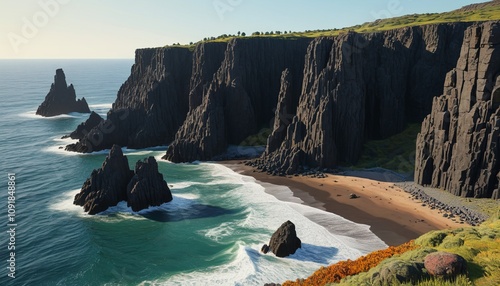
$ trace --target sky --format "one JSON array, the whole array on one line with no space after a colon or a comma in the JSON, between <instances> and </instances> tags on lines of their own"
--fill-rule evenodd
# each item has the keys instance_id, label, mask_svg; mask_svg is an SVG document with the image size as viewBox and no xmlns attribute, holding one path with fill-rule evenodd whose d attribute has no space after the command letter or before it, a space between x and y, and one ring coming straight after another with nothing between
<instances>
[{"instance_id":1,"label":"sky","mask_svg":"<svg viewBox=\"0 0 500 286\"><path fill-rule=\"evenodd\" d=\"M175 43L187 44L204 38L224 34L235 34L239 31L250 34L256 31L298 31L339 28L351 26L384 18L416 13L429 13L450 11L472 3L478 3L487 1L458 0L308 0L122 0L0 0L0 59L37 59L124 58L134 58L136 48L164 46Z\"/></svg>"}]
</instances>

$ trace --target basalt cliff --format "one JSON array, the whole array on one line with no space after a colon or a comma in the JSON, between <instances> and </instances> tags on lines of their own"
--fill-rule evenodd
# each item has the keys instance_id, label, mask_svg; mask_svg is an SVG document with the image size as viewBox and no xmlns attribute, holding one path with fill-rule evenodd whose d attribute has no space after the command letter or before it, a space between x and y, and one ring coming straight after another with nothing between
<instances>
[{"instance_id":1,"label":"basalt cliff","mask_svg":"<svg viewBox=\"0 0 500 286\"><path fill-rule=\"evenodd\" d=\"M499 199L500 161L500 43L500 22L489 22L484 24L471 27L466 31L459 59L455 68L448 73L444 85L443 95L434 98L431 114L426 117L422 125L421 132L418 136L415 175L416 182L420 184L443 188L456 195L468 197L491 197L495 199Z\"/></svg>"},{"instance_id":2,"label":"basalt cliff","mask_svg":"<svg viewBox=\"0 0 500 286\"><path fill-rule=\"evenodd\" d=\"M433 99L443 93L443 82L451 82L448 72L456 67L471 28L476 29L483 24L465 23L452 23L409 27L382 32L361 34L352 32L333 37L297 38L237 37L225 43L207 42L198 44L192 49L181 47L169 47L136 50L136 60L129 78L120 89L116 100L106 118L90 130L84 130L84 136L78 143L67 146L67 151L90 152L109 148L114 144L135 148L169 145L164 158L174 162L188 162L198 160L210 160L226 151L228 145L237 145L249 135L255 135L262 128L271 128L272 132L267 141L266 151L255 163L262 169L280 174L294 174L303 166L327 168L342 164L351 164L359 160L365 140L386 138L402 131L409 122L421 122L433 109ZM424 160L417 156L417 165Z\"/></svg>"}]
</instances>

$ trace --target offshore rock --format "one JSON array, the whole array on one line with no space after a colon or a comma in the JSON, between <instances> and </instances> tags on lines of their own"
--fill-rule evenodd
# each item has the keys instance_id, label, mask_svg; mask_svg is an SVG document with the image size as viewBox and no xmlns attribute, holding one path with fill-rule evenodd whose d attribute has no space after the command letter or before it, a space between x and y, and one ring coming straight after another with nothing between
<instances>
[{"instance_id":1,"label":"offshore rock","mask_svg":"<svg viewBox=\"0 0 500 286\"><path fill-rule=\"evenodd\" d=\"M62 69L57 69L54 78L54 83L52 84L49 92L42 103L37 109L36 114L41 116L48 117L74 112L85 113L90 113L90 110L86 101L85 98L79 99L77 101L75 90L72 84L68 86L66 80L65 75Z\"/></svg>"},{"instance_id":2,"label":"offshore rock","mask_svg":"<svg viewBox=\"0 0 500 286\"><path fill-rule=\"evenodd\" d=\"M431 114L424 119L421 131L418 136L416 146L415 181L420 184L443 188L458 196L482 198L498 198L500 162L499 158L500 150L500 47L500 26L498 22L487 22L472 26L466 31L460 55L455 69L448 73L445 81L443 95L434 100Z\"/></svg>"},{"instance_id":3,"label":"offshore rock","mask_svg":"<svg viewBox=\"0 0 500 286\"><path fill-rule=\"evenodd\" d=\"M287 221L281 225L278 229L272 236L269 243L269 248L276 256L281 257L285 257L295 253L297 249L301 248L301 240L296 236L295 225L291 221Z\"/></svg>"},{"instance_id":4,"label":"offshore rock","mask_svg":"<svg viewBox=\"0 0 500 286\"><path fill-rule=\"evenodd\" d=\"M162 175L158 170L158 165L154 157L150 157L142 161L137 161L135 168L135 174L127 185L127 205L132 208L133 211L139 211L147 208L151 206L158 206L164 203L172 201L172 195L169 188Z\"/></svg>"},{"instance_id":5,"label":"offshore rock","mask_svg":"<svg viewBox=\"0 0 500 286\"><path fill-rule=\"evenodd\" d=\"M127 185L134 174L129 168L127 157L123 155L120 146L114 145L111 149L109 155L107 156L100 169L93 170L90 177L84 183L80 192L75 196L74 203L76 205L83 206L85 211L92 215L96 214L116 205L121 201L127 200Z\"/></svg>"},{"instance_id":6,"label":"offshore rock","mask_svg":"<svg viewBox=\"0 0 500 286\"><path fill-rule=\"evenodd\" d=\"M135 172L129 169L128 161L126 156L124 156L120 146L114 144L100 169L94 170L83 185L81 191L75 197L73 204L83 206L85 211L92 215L104 211L110 207L115 206L122 201L127 201L127 205L131 207L136 212L151 206L158 206L172 200L172 195L169 188L162 175L158 170L158 166L156 160L152 157L136 162Z\"/></svg>"}]
</instances>

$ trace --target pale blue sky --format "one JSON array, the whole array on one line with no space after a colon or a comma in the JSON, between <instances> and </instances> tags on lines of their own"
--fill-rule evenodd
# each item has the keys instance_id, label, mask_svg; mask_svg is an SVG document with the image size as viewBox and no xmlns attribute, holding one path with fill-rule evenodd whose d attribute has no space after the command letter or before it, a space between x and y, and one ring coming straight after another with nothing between
<instances>
[{"instance_id":1,"label":"pale blue sky","mask_svg":"<svg viewBox=\"0 0 500 286\"><path fill-rule=\"evenodd\" d=\"M486 2L469 0L442 1L436 0L315 0L197 0L63 0L0 0L0 58L133 58L135 48L163 46L167 44L195 42L207 36L217 36L221 34L234 34L240 31L250 34L255 31L266 31L287 30L298 31L347 27L382 18L415 13L442 12L452 10L468 4Z\"/></svg>"}]
</instances>

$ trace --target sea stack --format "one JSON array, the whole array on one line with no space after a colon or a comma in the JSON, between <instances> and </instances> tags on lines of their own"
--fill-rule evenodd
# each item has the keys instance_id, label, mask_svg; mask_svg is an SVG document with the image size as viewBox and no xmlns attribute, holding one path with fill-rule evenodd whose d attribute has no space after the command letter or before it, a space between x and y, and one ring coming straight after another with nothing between
<instances>
[{"instance_id":1,"label":"sea stack","mask_svg":"<svg viewBox=\"0 0 500 286\"><path fill-rule=\"evenodd\" d=\"M129 168L128 159L124 156L120 146L114 145L100 168L93 170L90 176L84 183L80 192L75 197L74 204L79 205L84 207L85 212L91 215L104 211L110 207L115 206L121 201L126 200L126 191L128 183L134 174Z\"/></svg>"},{"instance_id":2,"label":"sea stack","mask_svg":"<svg viewBox=\"0 0 500 286\"><path fill-rule=\"evenodd\" d=\"M127 187L127 205L132 208L133 211L138 211L153 206L158 206L164 203L172 201L172 195L169 188L162 175L158 170L158 165L154 157L150 157L142 161L137 161L135 168L135 174L130 181Z\"/></svg>"},{"instance_id":3,"label":"sea stack","mask_svg":"<svg viewBox=\"0 0 500 286\"><path fill-rule=\"evenodd\" d=\"M128 158L124 156L120 146L114 144L100 169L94 170L83 185L81 191L75 197L74 204L79 205L84 207L85 212L91 215L104 211L110 207L115 206L122 201L127 201L127 205L131 207L133 211L139 211L147 208L151 206L158 206L172 200L172 195L168 186L164 179L162 174L158 172L158 166L154 157L150 157L142 161L138 161L136 165L135 172L129 169Z\"/></svg>"},{"instance_id":4,"label":"sea stack","mask_svg":"<svg viewBox=\"0 0 500 286\"><path fill-rule=\"evenodd\" d=\"M41 116L48 117L74 112L85 113L90 113L90 110L86 101L85 98L79 99L77 101L75 90L73 84L67 85L65 75L62 69L57 69L54 78L54 82L51 86L49 93L46 96L44 102L37 108L36 114Z\"/></svg>"}]
</instances>

